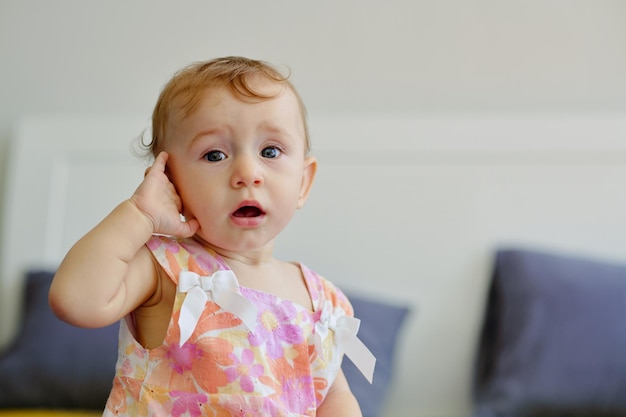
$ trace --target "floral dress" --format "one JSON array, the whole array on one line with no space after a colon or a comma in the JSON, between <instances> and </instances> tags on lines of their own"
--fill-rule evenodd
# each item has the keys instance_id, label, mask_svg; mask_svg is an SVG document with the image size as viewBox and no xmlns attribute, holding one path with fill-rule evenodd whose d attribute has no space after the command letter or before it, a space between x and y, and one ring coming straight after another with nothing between
<instances>
[{"instance_id":1,"label":"floral dress","mask_svg":"<svg viewBox=\"0 0 626 417\"><path fill-rule=\"evenodd\" d=\"M266 416L314 416L339 371L344 351L348 355L351 346L369 353L356 337L359 322L352 317L352 308L344 294L331 283L302 265L300 267L314 307L314 311L268 293L239 286L233 273L222 259L193 240L154 236L147 244L158 262L178 287L171 319L162 345L153 349L144 349L133 336L132 315L121 321L118 358L112 389L103 416ZM373 356L367 362L373 373Z\"/></svg>"}]
</instances>

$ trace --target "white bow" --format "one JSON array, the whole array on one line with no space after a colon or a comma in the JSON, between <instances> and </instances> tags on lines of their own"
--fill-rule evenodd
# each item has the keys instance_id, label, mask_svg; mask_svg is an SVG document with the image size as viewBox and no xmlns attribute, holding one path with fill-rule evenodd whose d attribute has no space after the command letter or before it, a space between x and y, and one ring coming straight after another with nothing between
<instances>
[{"instance_id":1,"label":"white bow","mask_svg":"<svg viewBox=\"0 0 626 417\"><path fill-rule=\"evenodd\" d=\"M334 340L336 345L340 347L368 381L372 383L376 359L369 349L365 345L357 336L360 325L360 320L346 315L339 315L335 312L332 312L332 305L327 301L323 308L320 320L316 322L315 327L316 336L315 341L316 347L321 357L324 358L322 344L331 329L334 333Z\"/></svg>"},{"instance_id":2,"label":"white bow","mask_svg":"<svg viewBox=\"0 0 626 417\"><path fill-rule=\"evenodd\" d=\"M240 294L238 282L232 270L218 270L210 276L201 276L195 272L185 271L180 272L178 285L180 293L187 293L180 310L179 324L180 332L180 342L181 346L190 338L201 316L207 301L211 300L217 304L223 309L238 316L249 329L253 329L256 324L257 314L257 308L253 303Z\"/></svg>"}]
</instances>

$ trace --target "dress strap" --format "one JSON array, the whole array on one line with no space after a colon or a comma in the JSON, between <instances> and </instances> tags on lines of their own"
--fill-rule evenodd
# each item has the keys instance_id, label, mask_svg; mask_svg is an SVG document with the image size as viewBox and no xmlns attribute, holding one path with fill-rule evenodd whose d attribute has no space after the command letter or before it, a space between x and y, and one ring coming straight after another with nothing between
<instances>
[{"instance_id":1,"label":"dress strap","mask_svg":"<svg viewBox=\"0 0 626 417\"><path fill-rule=\"evenodd\" d=\"M180 332L180 346L188 341L195 329L203 313L207 302L212 302L216 304L222 309L234 315L242 321L249 329L253 329L256 324L258 309L253 303L241 295L238 282L233 271L211 251L205 248L197 242L191 239L178 239L171 237L155 235L147 242L147 246L153 254L159 264L177 286L179 293L184 294L178 321Z\"/></svg>"},{"instance_id":2,"label":"dress strap","mask_svg":"<svg viewBox=\"0 0 626 417\"><path fill-rule=\"evenodd\" d=\"M146 245L152 253L156 260L174 283L178 285L179 273L187 270L196 272L201 275L209 275L218 270L229 269L225 262L212 251L204 247L196 241L192 239L185 239L159 235L154 235L147 241Z\"/></svg>"},{"instance_id":3,"label":"dress strap","mask_svg":"<svg viewBox=\"0 0 626 417\"><path fill-rule=\"evenodd\" d=\"M181 271L179 277L179 292L187 294L181 307L179 319L180 341L181 346L190 338L199 321L207 301L212 301L222 308L238 317L249 329L253 329L256 324L258 311L255 305L239 293L239 285L234 273L230 270L219 270L209 276L201 276L195 272Z\"/></svg>"},{"instance_id":4,"label":"dress strap","mask_svg":"<svg viewBox=\"0 0 626 417\"><path fill-rule=\"evenodd\" d=\"M178 286L178 276L181 269L188 269L189 258L189 254L182 246L179 241L171 237L159 235L154 235L147 241L146 245L160 266L174 283Z\"/></svg>"},{"instance_id":5,"label":"dress strap","mask_svg":"<svg viewBox=\"0 0 626 417\"><path fill-rule=\"evenodd\" d=\"M342 291L329 281L302 265L301 267L316 311L320 315L315 324L315 345L319 355L324 359L324 341L332 332L335 346L339 349L350 359L368 381L372 384L376 359L369 349L357 336L360 325L360 320L354 317L354 311L348 299Z\"/></svg>"},{"instance_id":6,"label":"dress strap","mask_svg":"<svg viewBox=\"0 0 626 417\"><path fill-rule=\"evenodd\" d=\"M323 341L331 331L334 333L334 344L343 351L359 370L368 381L372 384L376 358L366 346L357 336L360 325L360 319L345 315L345 313L340 307L334 307L330 301L326 301L323 308L319 319L315 325L315 342L318 353L323 356Z\"/></svg>"}]
</instances>

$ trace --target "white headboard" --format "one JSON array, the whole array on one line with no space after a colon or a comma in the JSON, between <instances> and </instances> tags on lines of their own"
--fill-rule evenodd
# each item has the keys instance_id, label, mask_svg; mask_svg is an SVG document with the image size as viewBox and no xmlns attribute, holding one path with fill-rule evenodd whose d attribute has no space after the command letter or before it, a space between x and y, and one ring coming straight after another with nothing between
<instances>
[{"instance_id":1,"label":"white headboard","mask_svg":"<svg viewBox=\"0 0 626 417\"><path fill-rule=\"evenodd\" d=\"M2 248L1 311L0 341L5 342L15 330L15 310L20 299L14 296L20 288L24 271L33 268L55 268L71 245L115 206L115 201L125 199L142 178L143 162L131 155L131 143L146 125L132 120L109 118L27 117L17 123L9 148L7 183L4 199L4 214Z\"/></svg>"},{"instance_id":2,"label":"white headboard","mask_svg":"<svg viewBox=\"0 0 626 417\"><path fill-rule=\"evenodd\" d=\"M626 260L626 115L438 115L357 116L345 118L312 115L310 123L320 170L309 201L278 241L277 256L301 261L344 287L413 306L414 313L405 327L398 354L398 373L389 408L389 416L451 416L467 414L471 403L470 390L472 364L494 249L499 246L517 244ZM12 139L3 224L0 317L0 341L5 343L14 332L23 271L35 267L55 268L69 246L119 202L130 195L143 176L145 163L131 154L130 144L146 125L146 120L104 117L31 117L21 120Z\"/></svg>"}]
</instances>

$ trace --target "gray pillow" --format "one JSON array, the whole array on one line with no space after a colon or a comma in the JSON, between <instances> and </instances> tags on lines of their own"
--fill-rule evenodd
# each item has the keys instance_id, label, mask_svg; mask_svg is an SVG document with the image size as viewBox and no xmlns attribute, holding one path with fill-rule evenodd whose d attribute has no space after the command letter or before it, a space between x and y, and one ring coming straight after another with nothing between
<instances>
[{"instance_id":1,"label":"gray pillow","mask_svg":"<svg viewBox=\"0 0 626 417\"><path fill-rule=\"evenodd\" d=\"M626 265L578 256L519 249L502 249L496 253L494 271L479 349L476 373L475 395L477 407L476 416L626 416Z\"/></svg>"},{"instance_id":2,"label":"gray pillow","mask_svg":"<svg viewBox=\"0 0 626 417\"><path fill-rule=\"evenodd\" d=\"M111 389L117 355L118 324L98 329L86 329L74 327L59 320L51 311L48 304L48 292L53 276L52 272L40 271L28 273L26 278L25 301L21 330L15 341L0 357L0 408L34 408L103 409Z\"/></svg>"},{"instance_id":3,"label":"gray pillow","mask_svg":"<svg viewBox=\"0 0 626 417\"><path fill-rule=\"evenodd\" d=\"M363 417L382 417L391 385L394 372L394 362L395 352L401 329L409 311L407 306L397 303L386 302L367 297L357 295L346 292L354 309L355 316L361 320L361 325L358 333L359 337L376 357L376 365L372 385L367 381L349 359L345 358L342 363L342 368L352 391L360 405Z\"/></svg>"}]
</instances>

